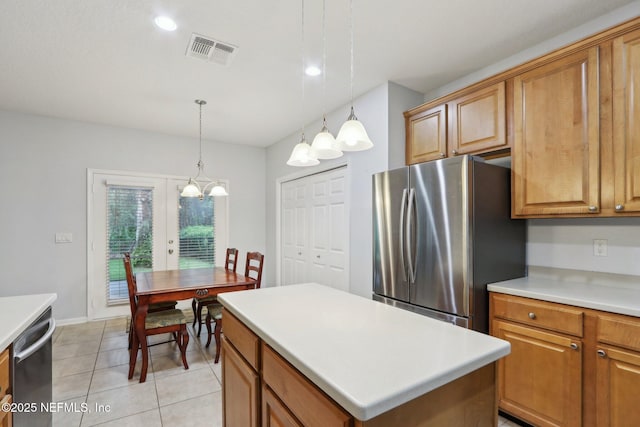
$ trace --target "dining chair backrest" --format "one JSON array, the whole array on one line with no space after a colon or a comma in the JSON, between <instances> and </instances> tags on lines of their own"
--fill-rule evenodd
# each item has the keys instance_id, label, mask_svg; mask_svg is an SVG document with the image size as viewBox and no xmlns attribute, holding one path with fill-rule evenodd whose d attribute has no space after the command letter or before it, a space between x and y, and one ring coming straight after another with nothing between
<instances>
[{"instance_id":1,"label":"dining chair backrest","mask_svg":"<svg viewBox=\"0 0 640 427\"><path fill-rule=\"evenodd\" d=\"M225 267L228 270L232 270L230 271L236 272L237 267L238 253L238 249L234 248L227 248L226 252Z\"/></svg>"},{"instance_id":2,"label":"dining chair backrest","mask_svg":"<svg viewBox=\"0 0 640 427\"><path fill-rule=\"evenodd\" d=\"M246 258L245 271L244 275L251 278L256 281L255 289L260 288L263 268L264 255L258 252L248 252Z\"/></svg>"},{"instance_id":3,"label":"dining chair backrest","mask_svg":"<svg viewBox=\"0 0 640 427\"><path fill-rule=\"evenodd\" d=\"M137 304L135 296L136 288L135 275L134 277L130 254L131 253L125 252L123 256L123 261L125 270L128 289L129 298L131 313L134 317L137 309Z\"/></svg>"}]
</instances>

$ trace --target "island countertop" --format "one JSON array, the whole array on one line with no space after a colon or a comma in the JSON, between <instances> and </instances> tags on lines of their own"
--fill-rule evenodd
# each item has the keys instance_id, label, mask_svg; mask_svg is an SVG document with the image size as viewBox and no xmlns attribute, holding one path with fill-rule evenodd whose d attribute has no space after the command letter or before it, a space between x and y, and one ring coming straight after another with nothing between
<instances>
[{"instance_id":1,"label":"island countertop","mask_svg":"<svg viewBox=\"0 0 640 427\"><path fill-rule=\"evenodd\" d=\"M314 283L219 294L218 298L227 309L303 374L356 418L365 421L416 398L499 359L510 353L510 344L505 341L345 292Z\"/></svg>"},{"instance_id":2,"label":"island countertop","mask_svg":"<svg viewBox=\"0 0 640 427\"><path fill-rule=\"evenodd\" d=\"M28 295L4 297L0 297L0 352L7 347L34 321L56 300L57 295L54 293L50 294L44 294Z\"/></svg>"}]
</instances>

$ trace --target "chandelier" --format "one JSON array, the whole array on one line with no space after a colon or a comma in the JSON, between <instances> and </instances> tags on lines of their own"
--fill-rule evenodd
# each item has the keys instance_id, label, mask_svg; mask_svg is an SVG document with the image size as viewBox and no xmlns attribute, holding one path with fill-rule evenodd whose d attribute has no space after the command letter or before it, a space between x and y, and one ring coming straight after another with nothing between
<instances>
[{"instance_id":1,"label":"chandelier","mask_svg":"<svg viewBox=\"0 0 640 427\"><path fill-rule=\"evenodd\" d=\"M201 201L204 197L205 193L209 190L208 196L228 196L226 189L217 181L212 180L204 175L203 171L204 167L204 164L202 160L202 106L206 104L206 100L197 100L193 101L199 105L199 159L197 163L198 172L194 178L190 178L187 184L182 191L180 195L183 197L198 197Z\"/></svg>"}]
</instances>

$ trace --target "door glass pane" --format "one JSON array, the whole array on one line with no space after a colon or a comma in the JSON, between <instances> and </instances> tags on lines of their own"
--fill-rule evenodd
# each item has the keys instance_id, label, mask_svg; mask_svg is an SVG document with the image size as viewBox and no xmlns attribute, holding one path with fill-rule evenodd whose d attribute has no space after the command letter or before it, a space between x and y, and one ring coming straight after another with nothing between
<instances>
[{"instance_id":1,"label":"door glass pane","mask_svg":"<svg viewBox=\"0 0 640 427\"><path fill-rule=\"evenodd\" d=\"M212 268L215 264L214 197L206 197L201 200L197 198L184 197L180 197L179 202L180 211L179 212L179 269L200 268Z\"/></svg>"},{"instance_id":2,"label":"door glass pane","mask_svg":"<svg viewBox=\"0 0 640 427\"><path fill-rule=\"evenodd\" d=\"M152 245L153 240L152 225L152 189L109 186L107 192L107 304L115 304L128 302L128 292L122 257L124 252L129 252L131 255L134 272L151 271L153 266Z\"/></svg>"}]
</instances>

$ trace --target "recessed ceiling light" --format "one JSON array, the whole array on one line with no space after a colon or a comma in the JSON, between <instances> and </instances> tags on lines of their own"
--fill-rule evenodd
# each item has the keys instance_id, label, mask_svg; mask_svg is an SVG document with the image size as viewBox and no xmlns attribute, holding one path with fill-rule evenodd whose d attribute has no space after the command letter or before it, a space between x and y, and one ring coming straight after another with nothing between
<instances>
[{"instance_id":1,"label":"recessed ceiling light","mask_svg":"<svg viewBox=\"0 0 640 427\"><path fill-rule=\"evenodd\" d=\"M309 76L317 76L321 74L321 70L317 67L315 66L308 66L305 71L305 73Z\"/></svg>"},{"instance_id":2,"label":"recessed ceiling light","mask_svg":"<svg viewBox=\"0 0 640 427\"><path fill-rule=\"evenodd\" d=\"M162 29L168 31L172 31L176 30L177 26L175 22L170 18L165 16L157 16L154 21L157 26Z\"/></svg>"}]
</instances>

